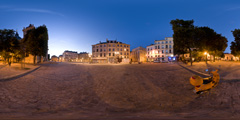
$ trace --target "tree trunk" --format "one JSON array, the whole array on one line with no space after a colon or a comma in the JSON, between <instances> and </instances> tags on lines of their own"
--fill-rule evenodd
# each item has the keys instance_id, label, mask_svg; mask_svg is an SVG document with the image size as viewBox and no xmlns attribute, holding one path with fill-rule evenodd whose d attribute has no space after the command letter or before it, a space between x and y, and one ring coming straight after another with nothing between
<instances>
[{"instance_id":1,"label":"tree trunk","mask_svg":"<svg viewBox=\"0 0 240 120\"><path fill-rule=\"evenodd\" d=\"M36 62L36 55L34 55L34 62L33 60L35 66Z\"/></svg>"},{"instance_id":2,"label":"tree trunk","mask_svg":"<svg viewBox=\"0 0 240 120\"><path fill-rule=\"evenodd\" d=\"M190 57L191 67L192 65L192 56L191 49L189 48L190 53Z\"/></svg>"},{"instance_id":3,"label":"tree trunk","mask_svg":"<svg viewBox=\"0 0 240 120\"><path fill-rule=\"evenodd\" d=\"M214 51L213 56L213 62L215 62L215 57L216 51Z\"/></svg>"}]
</instances>

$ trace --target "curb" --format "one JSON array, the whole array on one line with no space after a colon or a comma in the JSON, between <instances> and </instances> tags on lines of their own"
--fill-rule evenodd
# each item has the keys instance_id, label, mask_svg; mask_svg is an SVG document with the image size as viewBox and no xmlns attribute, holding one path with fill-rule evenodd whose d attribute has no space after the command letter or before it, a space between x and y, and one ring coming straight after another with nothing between
<instances>
[{"instance_id":1,"label":"curb","mask_svg":"<svg viewBox=\"0 0 240 120\"><path fill-rule=\"evenodd\" d=\"M22 73L15 75L8 76L0 79L0 82L9 81L13 79L17 79L16 78L24 76L30 73L35 71L41 67L42 66L39 66L31 70L24 73Z\"/></svg>"},{"instance_id":2,"label":"curb","mask_svg":"<svg viewBox=\"0 0 240 120\"><path fill-rule=\"evenodd\" d=\"M200 72L189 68L179 64L180 63L177 63L178 65L194 73L196 73L202 76L206 77L210 77L210 75L205 73Z\"/></svg>"}]
</instances>

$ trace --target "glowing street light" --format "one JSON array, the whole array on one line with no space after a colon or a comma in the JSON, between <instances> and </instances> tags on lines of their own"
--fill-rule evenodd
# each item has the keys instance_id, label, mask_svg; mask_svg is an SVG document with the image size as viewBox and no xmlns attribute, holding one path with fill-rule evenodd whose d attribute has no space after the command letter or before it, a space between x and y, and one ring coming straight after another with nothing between
<instances>
[{"instance_id":1,"label":"glowing street light","mask_svg":"<svg viewBox=\"0 0 240 120\"><path fill-rule=\"evenodd\" d=\"M206 52L204 52L204 55L206 55L206 65L207 63L207 57L208 53Z\"/></svg>"}]
</instances>

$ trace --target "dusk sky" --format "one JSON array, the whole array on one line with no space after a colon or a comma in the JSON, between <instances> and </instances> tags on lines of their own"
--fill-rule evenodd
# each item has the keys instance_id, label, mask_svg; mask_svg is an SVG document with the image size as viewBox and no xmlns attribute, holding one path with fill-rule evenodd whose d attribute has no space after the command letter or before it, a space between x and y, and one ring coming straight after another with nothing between
<instances>
[{"instance_id":1,"label":"dusk sky","mask_svg":"<svg viewBox=\"0 0 240 120\"><path fill-rule=\"evenodd\" d=\"M160 40L166 37L172 37L173 33L170 21L174 19L194 20L194 25L199 26L208 26L224 36L228 39L228 47L225 52L230 52L230 43L234 40L231 31L235 29L240 29L240 0L1 0L0 9L0 29L13 29L18 31L22 38L22 31L23 27L27 27L30 23L35 25L36 27L44 24L47 26L49 35L49 55L60 55L66 50L70 50L80 52L91 52L91 45L98 43L101 41L106 41L106 38L113 40L117 39L117 40L131 45L131 49L135 48L139 46L145 47L155 42L153 40Z\"/></svg>"}]
</instances>

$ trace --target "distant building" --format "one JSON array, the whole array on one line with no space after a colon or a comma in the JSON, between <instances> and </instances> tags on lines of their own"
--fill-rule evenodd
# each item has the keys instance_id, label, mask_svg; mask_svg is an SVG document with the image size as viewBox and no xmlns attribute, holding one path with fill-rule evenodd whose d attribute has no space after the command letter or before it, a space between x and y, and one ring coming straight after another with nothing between
<instances>
[{"instance_id":1,"label":"distant building","mask_svg":"<svg viewBox=\"0 0 240 120\"><path fill-rule=\"evenodd\" d=\"M235 56L229 53L224 53L224 57L225 56L222 60L229 61L239 61L239 57L235 57Z\"/></svg>"},{"instance_id":2,"label":"distant building","mask_svg":"<svg viewBox=\"0 0 240 120\"><path fill-rule=\"evenodd\" d=\"M65 50L63 54L63 61L66 62L76 62L78 58L78 53L74 51L71 51Z\"/></svg>"},{"instance_id":3,"label":"distant building","mask_svg":"<svg viewBox=\"0 0 240 120\"><path fill-rule=\"evenodd\" d=\"M90 58L89 53L85 52L80 52L78 55L78 62L90 62Z\"/></svg>"},{"instance_id":4,"label":"distant building","mask_svg":"<svg viewBox=\"0 0 240 120\"><path fill-rule=\"evenodd\" d=\"M131 56L131 61L134 62L146 62L147 60L147 55L146 57L147 52L145 48L141 47L137 47L137 48L132 49Z\"/></svg>"},{"instance_id":5,"label":"distant building","mask_svg":"<svg viewBox=\"0 0 240 120\"><path fill-rule=\"evenodd\" d=\"M167 37L163 40L155 40L153 45L147 46L147 61L152 61L156 60L161 61L169 61L169 58L173 57L173 37Z\"/></svg>"},{"instance_id":6,"label":"distant building","mask_svg":"<svg viewBox=\"0 0 240 120\"><path fill-rule=\"evenodd\" d=\"M63 62L63 55L59 55L59 62Z\"/></svg>"},{"instance_id":7,"label":"distant building","mask_svg":"<svg viewBox=\"0 0 240 120\"><path fill-rule=\"evenodd\" d=\"M124 63L129 63L130 59L130 45L128 44L123 43L116 40L110 40L106 39L106 42L101 42L101 40L98 44L92 45L92 62L95 63L115 63L119 62Z\"/></svg>"},{"instance_id":8,"label":"distant building","mask_svg":"<svg viewBox=\"0 0 240 120\"><path fill-rule=\"evenodd\" d=\"M57 56L53 55L51 58L52 61L57 62L59 61L59 58Z\"/></svg>"}]
</instances>

